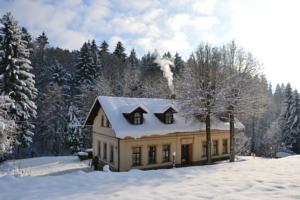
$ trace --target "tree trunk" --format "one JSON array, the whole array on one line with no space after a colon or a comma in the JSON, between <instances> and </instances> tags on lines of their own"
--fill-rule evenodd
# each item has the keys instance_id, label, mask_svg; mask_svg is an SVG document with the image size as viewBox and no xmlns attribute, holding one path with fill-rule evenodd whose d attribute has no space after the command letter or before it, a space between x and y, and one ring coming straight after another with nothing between
<instances>
[{"instance_id":1,"label":"tree trunk","mask_svg":"<svg viewBox=\"0 0 300 200\"><path fill-rule=\"evenodd\" d=\"M207 164L212 164L211 148L211 129L210 124L211 126L210 112L208 112L208 114L206 116L206 150L207 160Z\"/></svg>"},{"instance_id":2,"label":"tree trunk","mask_svg":"<svg viewBox=\"0 0 300 200\"><path fill-rule=\"evenodd\" d=\"M256 139L256 137L255 130L256 132L255 127L255 117L253 114L252 121L252 131L251 146L251 153L255 153Z\"/></svg>"},{"instance_id":3,"label":"tree trunk","mask_svg":"<svg viewBox=\"0 0 300 200\"><path fill-rule=\"evenodd\" d=\"M230 162L234 162L235 160L235 131L234 122L234 118L233 109L229 115L230 125Z\"/></svg>"}]
</instances>

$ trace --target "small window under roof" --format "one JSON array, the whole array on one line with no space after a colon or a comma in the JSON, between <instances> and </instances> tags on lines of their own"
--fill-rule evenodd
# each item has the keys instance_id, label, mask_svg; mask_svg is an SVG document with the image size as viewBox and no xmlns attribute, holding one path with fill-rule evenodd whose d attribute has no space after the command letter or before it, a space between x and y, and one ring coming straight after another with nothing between
<instances>
[{"instance_id":1,"label":"small window under roof","mask_svg":"<svg viewBox=\"0 0 300 200\"><path fill-rule=\"evenodd\" d=\"M174 122L174 118L173 114L178 112L172 107L170 106L168 107L163 109L163 112L158 113L154 113L155 116L162 122L166 124L173 124Z\"/></svg>"},{"instance_id":2,"label":"small window under roof","mask_svg":"<svg viewBox=\"0 0 300 200\"><path fill-rule=\"evenodd\" d=\"M131 108L127 111L131 111L129 112L124 112L123 115L131 124L138 125L142 124L144 120L143 115L145 113L147 113L146 109L145 109L140 106L136 107L136 106ZM127 107L126 109L128 109Z\"/></svg>"}]
</instances>

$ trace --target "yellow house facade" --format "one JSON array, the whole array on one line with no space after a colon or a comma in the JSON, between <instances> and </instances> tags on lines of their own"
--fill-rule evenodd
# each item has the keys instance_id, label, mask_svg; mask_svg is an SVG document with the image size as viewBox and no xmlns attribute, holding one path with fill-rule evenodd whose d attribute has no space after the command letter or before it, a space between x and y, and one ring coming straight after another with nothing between
<instances>
[{"instance_id":1,"label":"yellow house facade","mask_svg":"<svg viewBox=\"0 0 300 200\"><path fill-rule=\"evenodd\" d=\"M102 164L107 164L115 171L127 171L131 169L144 169L167 168L175 166L180 166L204 164L206 161L206 141L205 124L195 120L187 120L179 113L175 100L165 99L158 99L136 98L112 97L100 96L96 100L89 114L85 124L92 126L92 140L93 156L97 156ZM212 156L213 160L223 160L229 158L229 124L213 117L212 124ZM235 127L242 129L243 125L238 122Z\"/></svg>"}]
</instances>

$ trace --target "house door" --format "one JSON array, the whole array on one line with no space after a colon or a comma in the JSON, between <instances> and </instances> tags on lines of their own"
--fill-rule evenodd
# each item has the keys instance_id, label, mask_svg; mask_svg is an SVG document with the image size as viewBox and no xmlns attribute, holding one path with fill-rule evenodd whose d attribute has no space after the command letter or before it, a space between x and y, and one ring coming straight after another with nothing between
<instances>
[{"instance_id":1,"label":"house door","mask_svg":"<svg viewBox=\"0 0 300 200\"><path fill-rule=\"evenodd\" d=\"M191 164L192 148L192 144L182 144L181 147L181 164L184 165L189 165Z\"/></svg>"}]
</instances>

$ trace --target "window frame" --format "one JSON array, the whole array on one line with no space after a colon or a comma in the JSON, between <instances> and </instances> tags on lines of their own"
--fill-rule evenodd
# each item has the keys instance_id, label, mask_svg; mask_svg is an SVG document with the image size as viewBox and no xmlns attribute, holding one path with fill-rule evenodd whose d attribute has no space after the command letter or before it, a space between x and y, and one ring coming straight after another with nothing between
<instances>
[{"instance_id":1,"label":"window frame","mask_svg":"<svg viewBox=\"0 0 300 200\"><path fill-rule=\"evenodd\" d=\"M170 151L171 153L171 144L163 144L162 147L162 162L166 163L164 162L170 162L171 160ZM167 146L168 146L167 150L168 154L167 152L167 158L165 153L166 152L165 149L166 145Z\"/></svg>"},{"instance_id":2,"label":"window frame","mask_svg":"<svg viewBox=\"0 0 300 200\"><path fill-rule=\"evenodd\" d=\"M212 145L213 149L212 155L217 156L215 155L219 155L219 150L218 146L219 142L218 140L213 140L213 147Z\"/></svg>"},{"instance_id":3,"label":"window frame","mask_svg":"<svg viewBox=\"0 0 300 200\"><path fill-rule=\"evenodd\" d=\"M173 112L169 111L165 113L165 123L167 124L171 124L175 121L174 120Z\"/></svg>"},{"instance_id":4,"label":"window frame","mask_svg":"<svg viewBox=\"0 0 300 200\"><path fill-rule=\"evenodd\" d=\"M222 144L222 154L228 154L228 139L223 139ZM224 148L225 144L224 146L225 143L223 142L226 142L226 148Z\"/></svg>"},{"instance_id":5,"label":"window frame","mask_svg":"<svg viewBox=\"0 0 300 200\"><path fill-rule=\"evenodd\" d=\"M97 145L98 145L97 154L98 157L101 158L101 142L99 139Z\"/></svg>"},{"instance_id":6,"label":"window frame","mask_svg":"<svg viewBox=\"0 0 300 200\"><path fill-rule=\"evenodd\" d=\"M155 145L149 145L148 148L148 164L156 164L157 162L157 146Z\"/></svg>"},{"instance_id":7,"label":"window frame","mask_svg":"<svg viewBox=\"0 0 300 200\"><path fill-rule=\"evenodd\" d=\"M114 145L111 144L110 147L110 160L109 158L110 163L114 163Z\"/></svg>"},{"instance_id":8,"label":"window frame","mask_svg":"<svg viewBox=\"0 0 300 200\"><path fill-rule=\"evenodd\" d=\"M105 127L104 122L104 117L105 116L101 115L101 127Z\"/></svg>"},{"instance_id":9,"label":"window frame","mask_svg":"<svg viewBox=\"0 0 300 200\"><path fill-rule=\"evenodd\" d=\"M136 146L132 147L132 165L133 167L137 166L141 166L142 164L142 146ZM136 149L139 149L139 151L136 151Z\"/></svg>"},{"instance_id":10,"label":"window frame","mask_svg":"<svg viewBox=\"0 0 300 200\"><path fill-rule=\"evenodd\" d=\"M103 160L107 161L107 143L103 143Z\"/></svg>"},{"instance_id":11,"label":"window frame","mask_svg":"<svg viewBox=\"0 0 300 200\"><path fill-rule=\"evenodd\" d=\"M133 119L133 123L134 125L138 125L142 123L142 114L138 112L136 112L133 114L133 118L131 119Z\"/></svg>"}]
</instances>

